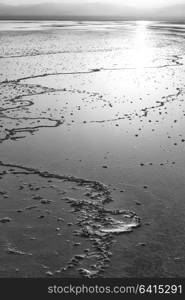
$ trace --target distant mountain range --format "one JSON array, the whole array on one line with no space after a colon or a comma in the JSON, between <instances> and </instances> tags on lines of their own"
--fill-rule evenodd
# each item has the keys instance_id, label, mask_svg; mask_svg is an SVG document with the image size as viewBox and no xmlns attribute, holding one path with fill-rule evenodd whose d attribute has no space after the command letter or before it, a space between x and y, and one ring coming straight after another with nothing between
<instances>
[{"instance_id":1,"label":"distant mountain range","mask_svg":"<svg viewBox=\"0 0 185 300\"><path fill-rule=\"evenodd\" d=\"M78 20L90 20L120 19L132 20L137 19L160 20L168 20L177 21L175 20L185 21L185 5L180 5L170 6L160 9L154 9L150 8L146 9L140 9L122 5L105 4L93 2L92 3L82 4L79 3L73 4L65 2L60 4L56 3L50 3L31 5L25 5L17 6L2 4L0 4L0 19L22 19L33 20L46 19L67 20L71 19Z\"/></svg>"}]
</instances>

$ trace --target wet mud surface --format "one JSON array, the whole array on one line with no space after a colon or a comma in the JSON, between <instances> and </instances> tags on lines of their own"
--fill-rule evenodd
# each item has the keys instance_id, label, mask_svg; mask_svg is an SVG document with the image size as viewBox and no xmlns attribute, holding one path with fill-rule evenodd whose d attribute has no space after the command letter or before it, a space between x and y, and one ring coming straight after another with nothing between
<instances>
[{"instance_id":1,"label":"wet mud surface","mask_svg":"<svg viewBox=\"0 0 185 300\"><path fill-rule=\"evenodd\" d=\"M39 29L9 30L0 31L0 199L1 203L0 224L2 234L0 241L0 277L92 277L185 276L184 253L184 233L182 229L184 224L183 202L185 173L183 169L184 163L185 127L184 43L184 27L180 23L177 28L170 24L138 22L99 24L87 23L79 24L50 24L41 23Z\"/></svg>"},{"instance_id":2,"label":"wet mud surface","mask_svg":"<svg viewBox=\"0 0 185 300\"><path fill-rule=\"evenodd\" d=\"M114 237L119 234L132 232L133 229L140 226L140 219L132 212L127 211L123 209L106 209L106 204L112 201L111 194L109 190L105 185L98 182L55 174L21 166L1 163L1 202L2 208L0 222L2 225L1 229L7 231L6 234L2 233L1 240L2 250L4 254L1 257L1 274L8 276L10 272L14 276L42 276L46 275L51 276L77 276L81 275L89 278L103 275L104 269L108 267L112 254L111 249L115 241Z\"/></svg>"}]
</instances>

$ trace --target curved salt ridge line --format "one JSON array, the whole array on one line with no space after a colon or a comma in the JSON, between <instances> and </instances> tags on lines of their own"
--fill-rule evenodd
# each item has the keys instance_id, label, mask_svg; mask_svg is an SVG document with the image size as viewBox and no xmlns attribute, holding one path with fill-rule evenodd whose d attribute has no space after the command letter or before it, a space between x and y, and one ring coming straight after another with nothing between
<instances>
[{"instance_id":1,"label":"curved salt ridge line","mask_svg":"<svg viewBox=\"0 0 185 300\"><path fill-rule=\"evenodd\" d=\"M90 74L95 72L108 71L117 71L131 70L135 70L139 68L131 67L125 67L123 68L100 68L90 69L89 71L85 71L67 72L61 72L47 73L35 75L24 77L13 80L5 80L1 82L0 83L0 84L9 83L18 83L24 80L46 77L50 76L69 75L73 75ZM141 69L153 69L157 68L174 67L179 66L179 64L174 64L176 65L165 65L148 67L144 67Z\"/></svg>"},{"instance_id":2,"label":"curved salt ridge line","mask_svg":"<svg viewBox=\"0 0 185 300\"><path fill-rule=\"evenodd\" d=\"M156 109L165 105L166 104L172 102L170 101L174 101L173 99L171 100L171 98L178 97L183 94L183 90L179 88L177 88L178 92L175 94L169 95L165 97L166 99L166 101L159 101L155 103L159 103L159 105L154 106L145 108L140 110L141 111L143 112L143 116L142 114L141 116L134 112L135 113L126 114L121 117L115 118L104 120L93 120L86 123L98 123L115 122L120 120L124 120L126 118L132 118L130 117L135 116L139 117L144 116L146 117L148 113L148 111L153 110L151 109Z\"/></svg>"},{"instance_id":3,"label":"curved salt ridge line","mask_svg":"<svg viewBox=\"0 0 185 300\"><path fill-rule=\"evenodd\" d=\"M23 100L18 100L17 102L24 103L17 106L4 108L1 108L0 106L0 113L4 112L5 111L10 111L22 108L28 107L34 105L34 103L30 100L25 101ZM19 99L22 97L19 96L17 97L16 97L13 99L20 97ZM12 100L8 100L10 101L14 102ZM28 103L25 103L26 102Z\"/></svg>"},{"instance_id":4,"label":"curved salt ridge line","mask_svg":"<svg viewBox=\"0 0 185 300\"><path fill-rule=\"evenodd\" d=\"M24 80L32 79L36 78L40 78L50 76L67 75L90 74L95 72L108 71L134 70L139 69L135 67L124 67L122 68L99 68L91 69L87 71L66 72L61 72L47 73L29 76L20 78L13 80L5 80L1 82L0 83L0 84L9 83L18 83ZM174 64L168 64L156 66L146 66L141 69L154 69L170 67L174 67L183 66L183 63L180 63L179 60L183 58L181 57L176 57L176 59L172 59L172 62L176 63Z\"/></svg>"},{"instance_id":5,"label":"curved salt ridge line","mask_svg":"<svg viewBox=\"0 0 185 300\"><path fill-rule=\"evenodd\" d=\"M84 91L86 90L81 91L77 89L57 88L49 88L42 85L36 84L29 84L20 83L20 84L17 82L6 81L6 83L10 84L14 84L19 87L23 87L38 88L44 89L44 91L40 92L24 94L16 96L8 100L14 103L18 102L15 100L18 100L24 97L39 95L45 94L49 93L47 94L58 92L62 92L79 93L86 94L92 96L98 95L99 93ZM0 112L2 111L11 110L11 108L3 109L5 108L0 108ZM34 102L27 100L28 101L32 102L32 105L34 105ZM18 101L19 102L22 100ZM5 84L4 82L3 84Z\"/></svg>"},{"instance_id":6,"label":"curved salt ridge line","mask_svg":"<svg viewBox=\"0 0 185 300\"><path fill-rule=\"evenodd\" d=\"M23 87L25 86L29 87L34 88L34 87L43 89L43 91L39 92L25 94L19 95L9 99L10 102L15 103L19 102L20 104L21 105L5 108L0 107L0 113L5 111L9 111L14 110L21 108L32 106L34 105L34 102L30 100L19 100L25 97L41 95L46 94L58 92L67 92L65 91L73 92L72 90L60 89L49 88L41 85L35 85L23 84L15 83L16 86L20 86ZM12 82L7 82L10 83ZM28 103L25 103L26 102Z\"/></svg>"},{"instance_id":7,"label":"curved salt ridge line","mask_svg":"<svg viewBox=\"0 0 185 300\"><path fill-rule=\"evenodd\" d=\"M4 138L0 139L0 143L1 143L6 140L7 140L17 133L20 132L33 132L39 129L40 128L49 128L58 127L66 121L64 119L60 120L48 117L12 117L5 115L7 114L2 114L5 111L10 111L27 107L34 105L34 101L28 100L24 103L25 101L19 99L25 97L37 95L43 95L41 94L56 92L56 90L52 88L47 88L42 86L36 85L35 86L35 87L44 89L43 91L36 93L30 93L17 96L16 96L9 100L10 102L15 103L19 102L21 104L20 105L12 107L4 108L0 108L1 118L13 120L47 120L45 121L55 122L55 124L53 125L40 125L28 127L16 128L9 129L5 128L6 133ZM25 84L21 84L22 87ZM18 85L18 84L19 83L15 84ZM64 90L59 90L62 91Z\"/></svg>"},{"instance_id":8,"label":"curved salt ridge line","mask_svg":"<svg viewBox=\"0 0 185 300\"><path fill-rule=\"evenodd\" d=\"M61 175L56 174L48 172L49 171L40 171L40 170L24 166L14 164L4 163L1 160L0 162L0 166L9 167L20 169L32 173L30 174L35 174L45 178L53 178L58 179L71 181L72 182L86 184L91 186L99 191L103 191L104 192L104 196L106 196L104 203L112 201L112 199L110 195L111 194L107 186L97 181L89 180L76 177L73 176Z\"/></svg>"},{"instance_id":9,"label":"curved salt ridge line","mask_svg":"<svg viewBox=\"0 0 185 300\"><path fill-rule=\"evenodd\" d=\"M35 75L24 77L13 80L5 80L1 82L0 83L0 84L11 83L17 83L17 84L22 81L25 80L37 78L40 78L50 76L67 75L71 75L75 74L73 75L80 74L89 74L95 72L93 69L92 70L86 71L67 72L61 72L47 73Z\"/></svg>"},{"instance_id":10,"label":"curved salt ridge line","mask_svg":"<svg viewBox=\"0 0 185 300\"><path fill-rule=\"evenodd\" d=\"M47 118L42 117L38 118L31 118L27 117L23 118L16 118L5 116L1 116L1 118L11 119L16 120L44 120L52 122L56 122L55 123L54 125L40 125L28 127L16 128L9 129L5 128L6 133L7 132L4 138L0 139L0 143L1 143L6 140L7 140L13 136L17 133L28 132L33 132L41 128L53 128L58 127L65 122L60 120L49 118L45 117Z\"/></svg>"},{"instance_id":11,"label":"curved salt ridge line","mask_svg":"<svg viewBox=\"0 0 185 300\"><path fill-rule=\"evenodd\" d=\"M69 198L63 198L62 200L66 201L74 208L74 212L81 211L84 213L77 218L77 224L81 230L76 231L76 235L86 238L91 242L93 248L93 252L89 252L82 255L76 255L71 259L70 264L82 276L90 278L99 277L105 269L112 255L110 249L114 241L113 236L124 233L128 233L141 225L141 222L134 212L116 209L114 210L104 208L104 204L108 203L112 201L111 193L107 186L100 182L96 181L78 178L79 177L60 175L41 171L36 169L15 164L5 163L0 160L0 166L20 169L23 171L18 173L13 170L13 174L35 174L44 178L54 178L73 182L92 189L88 193L89 200L80 200ZM85 268L76 269L78 266L77 260L80 259L85 260ZM120 220L114 219L108 215L123 216L124 219ZM95 257L95 265L92 266L92 257ZM90 265L88 269L86 264ZM75 264L71 264L73 260ZM63 269L67 270L67 267Z\"/></svg>"},{"instance_id":12,"label":"curved salt ridge line","mask_svg":"<svg viewBox=\"0 0 185 300\"><path fill-rule=\"evenodd\" d=\"M24 97L25 97L41 95L49 93L50 93L58 91L52 88L51 89L43 86L37 85L35 85L35 87L44 89L46 90L36 93L31 93L19 95L14 97L8 100L13 103L15 103L20 102L25 104L21 105L19 105L15 107L1 108L0 106L0 112L6 111L13 110L30 106L34 105L34 102L30 100L19 100ZM25 85L23 84L19 85L17 82L16 86L18 85L24 87L25 86L29 86L29 84ZM25 103L26 101L27 103L26 105ZM32 84L31 87L33 87ZM61 89L60 91L62 91Z\"/></svg>"}]
</instances>

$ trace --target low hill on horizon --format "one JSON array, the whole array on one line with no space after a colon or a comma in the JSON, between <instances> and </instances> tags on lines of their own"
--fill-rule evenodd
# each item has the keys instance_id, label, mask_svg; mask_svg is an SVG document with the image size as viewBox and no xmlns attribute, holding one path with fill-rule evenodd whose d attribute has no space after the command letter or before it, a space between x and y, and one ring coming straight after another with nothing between
<instances>
[{"instance_id":1,"label":"low hill on horizon","mask_svg":"<svg viewBox=\"0 0 185 300\"><path fill-rule=\"evenodd\" d=\"M13 19L19 20L24 19L36 20L43 19L49 19L66 20L70 19L79 20L92 19L96 20L121 19L131 20L136 19L161 20L169 20L176 21L181 20L181 21L185 20L185 4L172 6L168 6L164 8L160 9L154 9L150 8L146 9L137 9L130 6L122 5L105 4L93 2L89 2L85 4L79 3L73 4L65 2L60 4L56 3L49 3L30 5L21 5L17 6L13 5L0 4L0 20Z\"/></svg>"}]
</instances>

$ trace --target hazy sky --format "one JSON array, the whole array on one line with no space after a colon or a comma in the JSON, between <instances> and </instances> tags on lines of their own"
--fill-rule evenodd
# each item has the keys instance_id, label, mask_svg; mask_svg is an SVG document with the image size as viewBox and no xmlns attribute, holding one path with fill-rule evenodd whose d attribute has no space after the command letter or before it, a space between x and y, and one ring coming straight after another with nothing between
<instances>
[{"instance_id":1,"label":"hazy sky","mask_svg":"<svg viewBox=\"0 0 185 300\"><path fill-rule=\"evenodd\" d=\"M85 3L89 2L105 3L119 4L120 6L120 4L139 7L161 7L168 6L172 4L182 3L185 4L185 0L0 0L0 3L16 5L23 4L29 4L48 3L53 3L51 2L58 3L65 3L63 2L72 3Z\"/></svg>"}]
</instances>

